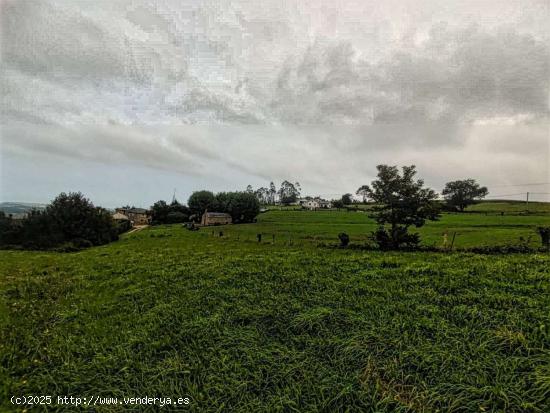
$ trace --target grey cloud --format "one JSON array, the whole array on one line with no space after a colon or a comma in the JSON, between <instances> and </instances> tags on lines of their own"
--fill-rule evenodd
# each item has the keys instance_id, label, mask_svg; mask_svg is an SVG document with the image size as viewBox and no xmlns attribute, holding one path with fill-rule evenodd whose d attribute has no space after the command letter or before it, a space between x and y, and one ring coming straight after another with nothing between
<instances>
[{"instance_id":1,"label":"grey cloud","mask_svg":"<svg viewBox=\"0 0 550 413\"><path fill-rule=\"evenodd\" d=\"M188 147L185 151L175 146L156 138L153 130L141 128L110 125L106 127L80 125L76 127L53 125L31 126L17 123L13 123L8 126L4 126L2 132L4 138L4 150L14 151L19 153L26 152L34 155L59 156L111 164L137 163L141 165L193 175L199 175L205 172L204 165L201 161L203 155L199 152L196 157L192 147ZM44 139L43 136L55 136L55 139Z\"/></svg>"},{"instance_id":2,"label":"grey cloud","mask_svg":"<svg viewBox=\"0 0 550 413\"><path fill-rule=\"evenodd\" d=\"M179 118L182 123L218 121L232 123L350 124L472 121L479 116L525 113L548 115L549 49L545 42L527 34L521 34L511 29L487 32L476 26L458 29L442 24L434 24L422 42L409 42L376 62L360 52L362 45L359 40L333 40L320 36L306 49L287 50L270 68L271 74L266 76L260 46L286 43L295 33L280 21L246 19L241 12L223 8L212 21L212 7L169 13L176 3L170 3L162 10L149 4L120 6L119 27L113 26L115 17L103 24L104 14L78 12L79 8L62 3L6 2L2 12L3 55L6 69L58 84L69 93L77 93L72 104L88 106L89 101L80 103L77 88L92 82L88 88L97 89L91 98L98 104L109 103L123 120L128 116L134 121L151 117L160 121L168 115ZM134 105L130 108L123 102L104 102L106 90L115 90ZM257 58L242 56L247 49L259 52ZM15 95L10 105L26 106ZM173 15L183 18L177 25Z\"/></svg>"},{"instance_id":3,"label":"grey cloud","mask_svg":"<svg viewBox=\"0 0 550 413\"><path fill-rule=\"evenodd\" d=\"M478 117L531 113L538 116L548 116L549 47L529 35L522 35L510 30L489 34L474 28L452 32L440 28L431 31L430 36L422 45L400 51L375 65L355 57L350 43L341 43L324 47L317 45L307 51L300 62L293 65L288 64L281 70L277 83L277 94L272 104L283 120L299 123L331 123L341 121L340 114L345 115L349 123L368 123L468 122ZM446 50L441 50L443 44L447 45Z\"/></svg>"}]
</instances>

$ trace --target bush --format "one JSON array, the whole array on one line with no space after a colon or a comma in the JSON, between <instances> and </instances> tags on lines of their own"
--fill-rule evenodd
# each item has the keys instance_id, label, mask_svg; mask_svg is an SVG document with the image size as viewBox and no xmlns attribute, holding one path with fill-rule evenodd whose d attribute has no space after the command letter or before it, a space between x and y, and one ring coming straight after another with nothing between
<instances>
[{"instance_id":1,"label":"bush","mask_svg":"<svg viewBox=\"0 0 550 413\"><path fill-rule=\"evenodd\" d=\"M534 253L539 251L537 249L531 248L525 244L519 244L515 245L503 245L474 247L461 249L456 251L465 252L470 252L480 254L487 254L492 255L518 253Z\"/></svg>"},{"instance_id":2,"label":"bush","mask_svg":"<svg viewBox=\"0 0 550 413\"><path fill-rule=\"evenodd\" d=\"M116 223L117 229L117 233L120 234L121 234L128 231L132 228L131 222L128 220L121 220L117 222Z\"/></svg>"},{"instance_id":3,"label":"bush","mask_svg":"<svg viewBox=\"0 0 550 413\"><path fill-rule=\"evenodd\" d=\"M370 238L378 245L381 250L388 250L397 249L400 245L404 245L408 248L412 248L418 246L420 239L419 235L416 233L408 233L407 229L406 227L398 226L392 235L385 227L381 226L374 232L373 232Z\"/></svg>"},{"instance_id":4,"label":"bush","mask_svg":"<svg viewBox=\"0 0 550 413\"><path fill-rule=\"evenodd\" d=\"M176 199L169 206L164 200L158 200L151 208L152 224L155 225L165 224L184 223L189 219L190 211L188 207L179 203Z\"/></svg>"},{"instance_id":5,"label":"bush","mask_svg":"<svg viewBox=\"0 0 550 413\"><path fill-rule=\"evenodd\" d=\"M544 247L548 250L550 250L550 227L539 227L538 226L537 231L541 238L541 242L543 247Z\"/></svg>"},{"instance_id":6,"label":"bush","mask_svg":"<svg viewBox=\"0 0 550 413\"><path fill-rule=\"evenodd\" d=\"M88 248L93 246L93 244L88 240L81 238L77 238L71 241L72 246L73 244L76 248L81 249Z\"/></svg>"},{"instance_id":7,"label":"bush","mask_svg":"<svg viewBox=\"0 0 550 413\"><path fill-rule=\"evenodd\" d=\"M170 224L187 222L189 217L188 215L178 211L172 211L174 212L170 212L167 214L165 223Z\"/></svg>"},{"instance_id":8,"label":"bush","mask_svg":"<svg viewBox=\"0 0 550 413\"><path fill-rule=\"evenodd\" d=\"M340 241L340 245L341 247L345 247L348 246L350 239L347 233L341 233L337 235Z\"/></svg>"},{"instance_id":9,"label":"bush","mask_svg":"<svg viewBox=\"0 0 550 413\"><path fill-rule=\"evenodd\" d=\"M20 245L28 249L49 249L70 243L75 248L84 248L94 245L101 245L118 239L119 229L108 211L102 208L96 207L80 193L62 193L43 211L31 211L26 219L19 224L13 223L1 226L2 234L0 241L2 245L13 244Z\"/></svg>"}]
</instances>

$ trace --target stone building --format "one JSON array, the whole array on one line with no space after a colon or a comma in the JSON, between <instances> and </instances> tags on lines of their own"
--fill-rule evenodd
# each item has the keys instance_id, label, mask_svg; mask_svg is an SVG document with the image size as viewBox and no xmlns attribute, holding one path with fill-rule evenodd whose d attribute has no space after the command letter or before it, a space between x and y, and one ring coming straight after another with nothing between
<instances>
[{"instance_id":1,"label":"stone building","mask_svg":"<svg viewBox=\"0 0 550 413\"><path fill-rule=\"evenodd\" d=\"M115 215L120 214L126 216L131 222L132 226L139 225L148 225L151 219L149 215L147 210L142 208L117 208ZM119 219L121 218L119 215Z\"/></svg>"},{"instance_id":2,"label":"stone building","mask_svg":"<svg viewBox=\"0 0 550 413\"><path fill-rule=\"evenodd\" d=\"M201 221L201 225L205 226L214 225L224 225L232 223L232 218L229 214L225 213L213 212L206 212L202 216Z\"/></svg>"}]
</instances>

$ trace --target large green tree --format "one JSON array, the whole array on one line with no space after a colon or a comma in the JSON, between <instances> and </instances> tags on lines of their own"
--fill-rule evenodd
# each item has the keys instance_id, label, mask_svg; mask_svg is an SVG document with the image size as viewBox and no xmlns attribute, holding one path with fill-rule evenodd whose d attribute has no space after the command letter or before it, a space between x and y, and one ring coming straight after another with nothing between
<instances>
[{"instance_id":1,"label":"large green tree","mask_svg":"<svg viewBox=\"0 0 550 413\"><path fill-rule=\"evenodd\" d=\"M17 244L29 248L53 248L65 243L78 247L104 244L118 239L119 229L107 210L95 206L79 192L73 193L60 193L44 211L31 211L26 219L19 224L8 227L9 233L5 233L0 238L1 242Z\"/></svg>"},{"instance_id":2,"label":"large green tree","mask_svg":"<svg viewBox=\"0 0 550 413\"><path fill-rule=\"evenodd\" d=\"M347 193L343 195L342 194L341 200L343 205L351 205L353 202L352 194L351 193Z\"/></svg>"},{"instance_id":3,"label":"large green tree","mask_svg":"<svg viewBox=\"0 0 550 413\"><path fill-rule=\"evenodd\" d=\"M157 201L151 208L152 221L153 225L164 224L168 224L188 222L190 211L187 206L180 203L175 199L168 205L164 200Z\"/></svg>"},{"instance_id":4,"label":"large green tree","mask_svg":"<svg viewBox=\"0 0 550 413\"><path fill-rule=\"evenodd\" d=\"M366 203L368 195L368 193L367 191L368 185L362 185L361 188L360 186L356 192L356 195L358 195L362 197L363 203Z\"/></svg>"},{"instance_id":5,"label":"large green tree","mask_svg":"<svg viewBox=\"0 0 550 413\"><path fill-rule=\"evenodd\" d=\"M463 212L466 207L475 203L488 195L488 191L486 187L481 186L473 179L466 179L464 180L460 180L448 182L442 192L448 206Z\"/></svg>"},{"instance_id":6,"label":"large green tree","mask_svg":"<svg viewBox=\"0 0 550 413\"><path fill-rule=\"evenodd\" d=\"M218 205L217 204L216 198L212 192L202 190L204 191L197 191L192 193L188 200L188 206L191 213L195 215L200 216L206 211L216 211Z\"/></svg>"},{"instance_id":7,"label":"large green tree","mask_svg":"<svg viewBox=\"0 0 550 413\"><path fill-rule=\"evenodd\" d=\"M162 224L167 222L167 217L170 212L170 206L164 200L160 200L155 202L151 208L151 212L152 222L153 225Z\"/></svg>"},{"instance_id":8,"label":"large green tree","mask_svg":"<svg viewBox=\"0 0 550 413\"><path fill-rule=\"evenodd\" d=\"M280 203L287 205L291 203L295 202L300 195L300 186L298 182L294 183L294 184L286 180L282 182L282 183L280 188L278 192Z\"/></svg>"},{"instance_id":9,"label":"large green tree","mask_svg":"<svg viewBox=\"0 0 550 413\"><path fill-rule=\"evenodd\" d=\"M224 192L216 194L216 199L219 211L227 213L231 215L233 223L247 223L252 222L259 213L260 209L260 203L257 198L253 193L243 192Z\"/></svg>"},{"instance_id":10,"label":"large green tree","mask_svg":"<svg viewBox=\"0 0 550 413\"><path fill-rule=\"evenodd\" d=\"M401 174L397 166L377 165L377 178L369 185L364 186L367 197L374 202L371 216L379 224L379 228L373 235L375 240L382 249L396 249L403 245L414 245L419 243L420 239L418 234L409 234L408 229L412 226L419 227L423 226L426 220L437 220L439 216L439 210L436 203L437 195L432 189L424 187L424 181L420 179L415 180L416 166L403 166Z\"/></svg>"},{"instance_id":11,"label":"large green tree","mask_svg":"<svg viewBox=\"0 0 550 413\"><path fill-rule=\"evenodd\" d=\"M73 192L68 194L64 193L59 194L46 209L45 213L54 223L61 232L65 240L70 241L77 239L83 239L88 241L95 245L99 245L107 243L118 238L118 231L110 213L106 210L99 207L95 207L89 199L85 198L83 194L79 192Z\"/></svg>"}]
</instances>

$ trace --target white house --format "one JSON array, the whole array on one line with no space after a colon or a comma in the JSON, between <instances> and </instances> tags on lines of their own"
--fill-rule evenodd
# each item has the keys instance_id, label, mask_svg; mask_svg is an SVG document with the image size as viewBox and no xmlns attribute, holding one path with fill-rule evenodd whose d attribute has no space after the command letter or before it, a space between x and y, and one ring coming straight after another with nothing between
<instances>
[{"instance_id":1,"label":"white house","mask_svg":"<svg viewBox=\"0 0 550 413\"><path fill-rule=\"evenodd\" d=\"M311 210L324 209L328 209L332 207L332 203L329 201L317 197L312 199L308 199L301 203L302 207Z\"/></svg>"}]
</instances>

